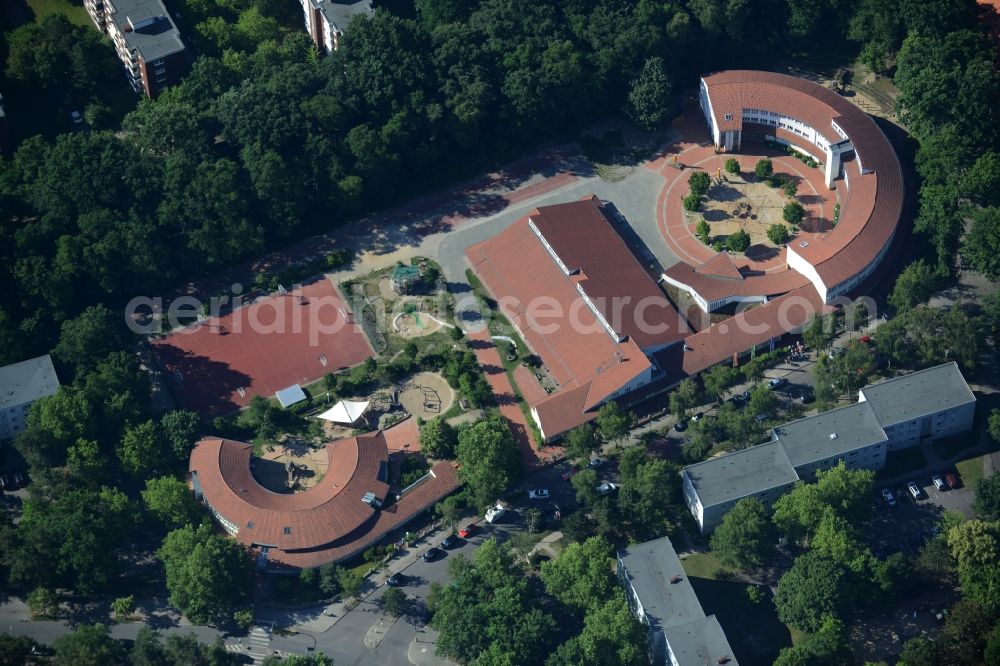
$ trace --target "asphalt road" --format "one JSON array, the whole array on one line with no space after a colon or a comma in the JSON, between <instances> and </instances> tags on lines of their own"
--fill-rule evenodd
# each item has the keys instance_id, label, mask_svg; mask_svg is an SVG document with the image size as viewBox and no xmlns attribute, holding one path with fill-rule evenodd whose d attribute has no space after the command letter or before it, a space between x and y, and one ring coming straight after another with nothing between
<instances>
[{"instance_id":1,"label":"asphalt road","mask_svg":"<svg viewBox=\"0 0 1000 666\"><path fill-rule=\"evenodd\" d=\"M407 614L397 619L383 615L379 602L387 589L383 584L357 606L338 619L332 627L322 632L312 632L301 630L295 639L309 645L315 638L315 649L333 658L336 664L400 666L413 663L408 656L428 648L421 664L448 663L429 657L437 633L424 625L425 601L433 583L446 585L452 581L448 571L449 562L460 556L471 558L476 550L486 539L495 538L501 542L510 539L512 534L523 530L523 519L519 510L513 509L494 525L480 521L478 531L466 539L461 539L458 546L450 550L443 550L436 560L427 563L420 556L399 572L404 580L400 589L411 599ZM432 547L438 547L445 534L440 532L416 546L417 552L421 554ZM274 649L283 650L277 638L271 643ZM316 612L321 613L323 608L317 608ZM461 527L469 521L461 521Z\"/></svg>"}]
</instances>

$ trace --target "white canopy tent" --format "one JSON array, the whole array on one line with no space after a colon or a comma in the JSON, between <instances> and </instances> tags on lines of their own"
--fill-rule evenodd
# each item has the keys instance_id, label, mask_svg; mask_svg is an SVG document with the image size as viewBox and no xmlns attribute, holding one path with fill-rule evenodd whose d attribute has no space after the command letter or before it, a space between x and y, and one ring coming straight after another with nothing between
<instances>
[{"instance_id":1,"label":"white canopy tent","mask_svg":"<svg viewBox=\"0 0 1000 666\"><path fill-rule=\"evenodd\" d=\"M326 411L318 415L317 418L348 425L354 424L362 416L369 406L370 401L350 401L342 400Z\"/></svg>"}]
</instances>

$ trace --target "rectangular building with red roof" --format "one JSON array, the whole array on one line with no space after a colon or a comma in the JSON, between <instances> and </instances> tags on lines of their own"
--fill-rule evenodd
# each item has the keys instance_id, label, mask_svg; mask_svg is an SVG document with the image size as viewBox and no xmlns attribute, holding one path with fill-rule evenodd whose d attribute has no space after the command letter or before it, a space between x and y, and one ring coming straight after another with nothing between
<instances>
[{"instance_id":1,"label":"rectangular building with red roof","mask_svg":"<svg viewBox=\"0 0 1000 666\"><path fill-rule=\"evenodd\" d=\"M579 201L540 207L495 237L466 249L466 257L497 301L501 311L540 358L559 390L529 404L533 416L546 441L594 418L600 405L647 385L664 374L650 359L655 353L680 342L689 331L683 319L608 220L600 200L592 196Z\"/></svg>"}]
</instances>

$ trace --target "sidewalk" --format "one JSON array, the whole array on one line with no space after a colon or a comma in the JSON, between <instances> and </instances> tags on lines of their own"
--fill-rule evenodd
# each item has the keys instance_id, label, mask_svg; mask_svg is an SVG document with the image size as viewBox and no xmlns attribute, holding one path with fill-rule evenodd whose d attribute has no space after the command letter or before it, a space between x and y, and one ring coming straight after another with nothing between
<instances>
[{"instance_id":1,"label":"sidewalk","mask_svg":"<svg viewBox=\"0 0 1000 666\"><path fill-rule=\"evenodd\" d=\"M324 606L319 606L291 611L273 608L260 610L269 616L283 614L291 618L295 612L309 611L317 612L320 608L324 608L317 617L295 623L295 627L317 633L325 632L336 624L349 613L383 587L387 578L394 574L403 572L411 565L421 558L423 552L445 532L442 528L438 528L424 535L415 547L406 547L402 554L391 559L385 569L369 575L358 604L352 608L348 608L344 600Z\"/></svg>"},{"instance_id":2,"label":"sidewalk","mask_svg":"<svg viewBox=\"0 0 1000 666\"><path fill-rule=\"evenodd\" d=\"M484 329L468 335L478 360L492 389L501 413L507 421L511 431L517 441L526 472L543 467L547 462L540 454L538 445L519 405L517 396L504 368L497 350L491 339L489 331ZM553 451L551 455L553 459L559 456Z\"/></svg>"}]
</instances>

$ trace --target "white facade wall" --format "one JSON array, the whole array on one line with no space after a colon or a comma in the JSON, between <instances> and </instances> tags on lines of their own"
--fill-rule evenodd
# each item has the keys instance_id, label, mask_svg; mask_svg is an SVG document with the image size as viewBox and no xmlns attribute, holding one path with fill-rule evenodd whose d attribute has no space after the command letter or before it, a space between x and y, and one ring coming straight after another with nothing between
<instances>
[{"instance_id":1,"label":"white facade wall","mask_svg":"<svg viewBox=\"0 0 1000 666\"><path fill-rule=\"evenodd\" d=\"M739 501L748 497L754 498L762 502L766 508L770 509L774 502L794 485L794 481L789 483L733 498L725 502L705 507L702 504L686 472L682 472L683 493L685 500L703 535L711 533L722 521L725 515Z\"/></svg>"},{"instance_id":2,"label":"white facade wall","mask_svg":"<svg viewBox=\"0 0 1000 666\"><path fill-rule=\"evenodd\" d=\"M828 291L827 287L818 273L816 268L795 251L796 243L787 244L786 261L788 267L798 272L811 281L824 303L828 301Z\"/></svg>"},{"instance_id":3,"label":"white facade wall","mask_svg":"<svg viewBox=\"0 0 1000 666\"><path fill-rule=\"evenodd\" d=\"M26 426L27 416L34 401L25 403L0 409L0 440L4 440L13 439L16 435L25 430Z\"/></svg>"},{"instance_id":4,"label":"white facade wall","mask_svg":"<svg viewBox=\"0 0 1000 666\"><path fill-rule=\"evenodd\" d=\"M944 410L920 416L904 421L888 425L883 428L889 440L889 450L893 451L914 446L925 440L932 440L959 435L972 429L975 410L975 402L952 409ZM862 391L859 397L859 401L867 400Z\"/></svg>"},{"instance_id":5,"label":"white facade wall","mask_svg":"<svg viewBox=\"0 0 1000 666\"><path fill-rule=\"evenodd\" d=\"M796 474L803 480L811 480L818 469L826 470L836 466L842 459L847 469L865 469L880 470L885 467L888 452L917 445L922 441L956 436L970 431L973 426L976 404L974 400L964 405L920 415L905 421L881 426L888 440L794 467ZM744 497L755 497L770 508L774 501L790 489L793 483L752 493L712 506L704 506L686 471L682 470L682 488L685 502L699 526L702 534L711 533L735 503ZM857 402L863 402L867 399L862 388Z\"/></svg>"},{"instance_id":6,"label":"white facade wall","mask_svg":"<svg viewBox=\"0 0 1000 666\"><path fill-rule=\"evenodd\" d=\"M711 132L714 145L720 145L720 135L718 126L715 122L710 99L705 82L702 79L699 91L699 101L708 126Z\"/></svg>"},{"instance_id":7,"label":"white facade wall","mask_svg":"<svg viewBox=\"0 0 1000 666\"><path fill-rule=\"evenodd\" d=\"M711 312L731 303L764 303L768 301L768 297L763 295L743 296L738 296L734 295L711 301L705 299L698 292L688 285L661 273L661 280L687 293L698 305L705 312Z\"/></svg>"},{"instance_id":8,"label":"white facade wall","mask_svg":"<svg viewBox=\"0 0 1000 666\"><path fill-rule=\"evenodd\" d=\"M852 451L812 462L795 468L796 473L804 480L811 480L818 470L828 470L836 466L839 462L843 461L847 469L864 469L881 470L885 465L887 452L889 449L888 442L881 442Z\"/></svg>"}]
</instances>

